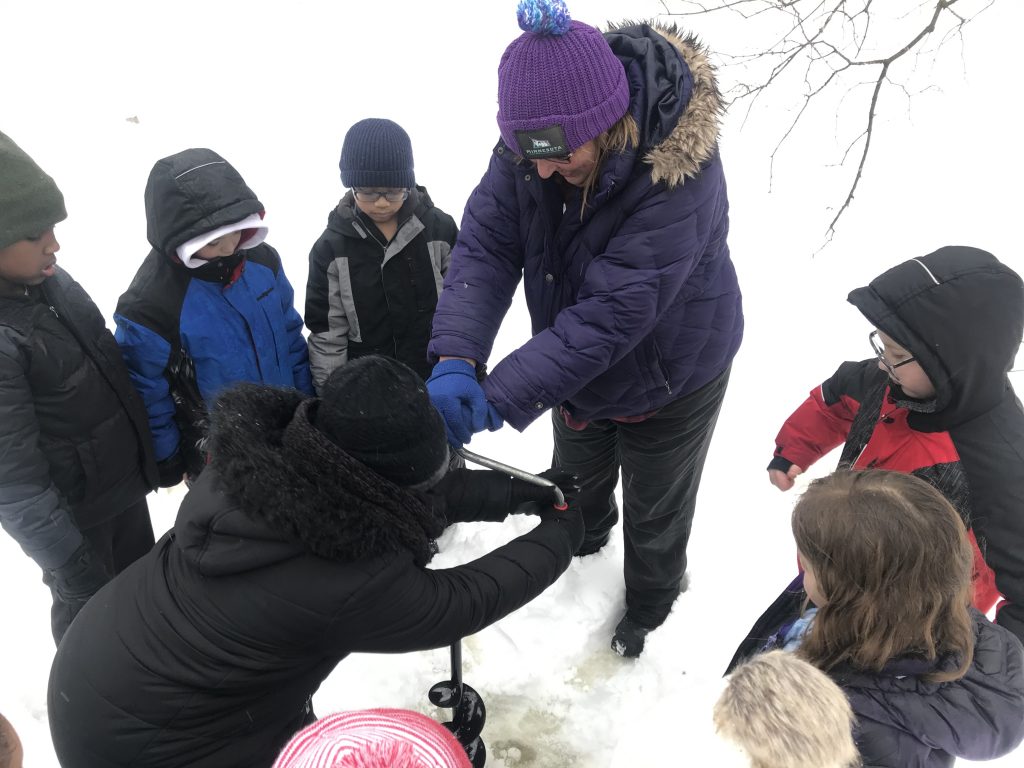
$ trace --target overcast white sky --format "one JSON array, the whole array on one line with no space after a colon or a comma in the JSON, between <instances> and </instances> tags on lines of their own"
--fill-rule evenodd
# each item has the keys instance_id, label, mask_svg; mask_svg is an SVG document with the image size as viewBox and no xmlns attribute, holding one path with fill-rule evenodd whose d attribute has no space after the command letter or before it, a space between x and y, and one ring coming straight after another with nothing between
<instances>
[{"instance_id":1,"label":"overcast white sky","mask_svg":"<svg viewBox=\"0 0 1024 768\"><path fill-rule=\"evenodd\" d=\"M1022 158L1014 45L1024 22L1024 3L998 0L933 62L922 57L915 75L897 70L912 98L895 91L882 102L872 155L856 199L827 249L815 253L853 170L834 168L854 128L836 117L836 104L814 113L778 156L771 190L767 158L796 102L791 91L767 97L745 124L738 109L727 121L721 141L732 205L730 245L744 291L748 326L705 475L690 550L691 587L639 663L624 662L605 650L622 605L620 539L603 555L577 563L553 589L515 616L467 642L467 681L480 689L491 713L485 736L497 766L609 766L615 745L651 705L673 701L691 685L714 678L753 619L784 585L795 567L787 520L792 500L769 487L764 470L781 420L842 360L866 357L868 325L845 300L846 293L898 262L953 242L986 248L1019 271L1024 271L1020 240ZM58 229L61 264L87 288L108 318L147 250L142 190L155 160L190 146L209 146L235 165L268 208L269 242L281 252L301 312L308 251L341 192L336 160L348 125L370 115L398 120L412 136L418 180L456 221L496 142L496 68L503 49L518 33L514 2L270 2L61 2L0 0L0 128L27 149L63 188L70 216ZM48 596L35 569L7 537L0 537L3 628L0 638L0 708L26 737L29 768L55 768L45 725L45 682L52 650L47 621ZM395 658L352 657L341 664L317 698L318 711L384 705L426 708L425 689L445 675L446 651ZM471 449L535 471L547 466L551 431L545 417L521 435L509 429L475 438ZM764 23L733 18L679 20L715 51L739 52L765 36ZM608 19L647 18L682 6L645 0L578 0L569 6L574 17L598 25ZM514 525L465 527L452 533L436 566L461 562L514 535ZM499 338L494 360L528 336L525 308L517 301ZM180 492L163 492L153 497L154 521L160 532L171 524ZM668 735L633 764L656 765L677 751ZM888 3L894 17L917 3ZM990 765L1024 765L1014 756ZM860 90L841 103L852 111Z\"/></svg>"}]
</instances>

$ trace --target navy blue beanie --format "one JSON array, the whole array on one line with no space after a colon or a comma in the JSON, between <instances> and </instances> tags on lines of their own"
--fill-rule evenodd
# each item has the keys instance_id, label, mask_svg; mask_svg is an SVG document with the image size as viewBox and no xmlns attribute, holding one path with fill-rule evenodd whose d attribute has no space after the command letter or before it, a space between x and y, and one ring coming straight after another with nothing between
<instances>
[{"instance_id":1,"label":"navy blue beanie","mask_svg":"<svg viewBox=\"0 0 1024 768\"><path fill-rule=\"evenodd\" d=\"M413 156L410 138L404 129L393 121L379 118L369 118L360 121L351 126L345 136L339 165L342 183L349 188L363 187L376 188L413 188L415 184Z\"/></svg>"}]
</instances>

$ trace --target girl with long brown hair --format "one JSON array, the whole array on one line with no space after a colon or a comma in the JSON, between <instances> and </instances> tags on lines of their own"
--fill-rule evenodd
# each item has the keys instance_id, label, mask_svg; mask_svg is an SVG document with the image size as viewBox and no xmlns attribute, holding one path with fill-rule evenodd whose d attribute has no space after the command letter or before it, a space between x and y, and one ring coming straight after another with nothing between
<instances>
[{"instance_id":1,"label":"girl with long brown hair","mask_svg":"<svg viewBox=\"0 0 1024 768\"><path fill-rule=\"evenodd\" d=\"M792 527L803 572L756 624L729 666L759 651L785 647L829 674L846 692L858 721L853 735L866 765L935 768L952 765L955 757L976 760L995 759L1015 749L1024 737L1024 648L1011 632L993 624L971 607L972 552L960 516L942 494L925 481L905 473L878 470L840 471L812 483L793 510Z\"/></svg>"}]
</instances>

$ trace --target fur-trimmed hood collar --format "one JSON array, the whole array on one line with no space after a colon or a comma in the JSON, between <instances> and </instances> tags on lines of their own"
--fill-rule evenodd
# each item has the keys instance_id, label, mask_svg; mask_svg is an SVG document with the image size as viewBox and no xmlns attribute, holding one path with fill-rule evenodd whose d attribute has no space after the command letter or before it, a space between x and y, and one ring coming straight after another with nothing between
<instances>
[{"instance_id":1,"label":"fur-trimmed hood collar","mask_svg":"<svg viewBox=\"0 0 1024 768\"><path fill-rule=\"evenodd\" d=\"M643 161L652 166L651 177L653 184L663 181L670 187L681 185L688 178L694 178L717 151L724 105L707 49L693 35L684 33L674 24L661 25L650 22L625 21L610 25L605 37L625 67L630 84L631 98L630 111L639 123Z\"/></svg>"},{"instance_id":2,"label":"fur-trimmed hood collar","mask_svg":"<svg viewBox=\"0 0 1024 768\"><path fill-rule=\"evenodd\" d=\"M222 394L213 410L210 444L212 461L185 498L175 524L176 543L205 575L246 571L308 553L334 560L346 562L409 551L419 566L430 560L430 540L440 535L445 524L422 496L389 482L343 452L313 426L319 401L293 390L245 383Z\"/></svg>"}]
</instances>

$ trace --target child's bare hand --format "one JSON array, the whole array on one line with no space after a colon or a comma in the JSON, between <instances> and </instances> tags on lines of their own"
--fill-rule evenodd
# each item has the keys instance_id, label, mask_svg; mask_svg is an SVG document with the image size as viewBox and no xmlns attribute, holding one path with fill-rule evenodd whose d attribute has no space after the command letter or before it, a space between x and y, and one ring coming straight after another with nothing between
<instances>
[{"instance_id":1,"label":"child's bare hand","mask_svg":"<svg viewBox=\"0 0 1024 768\"><path fill-rule=\"evenodd\" d=\"M776 469L768 469L770 482L776 487L783 491L788 491L793 487L795 478L804 472L804 469L794 464L786 472Z\"/></svg>"}]
</instances>

